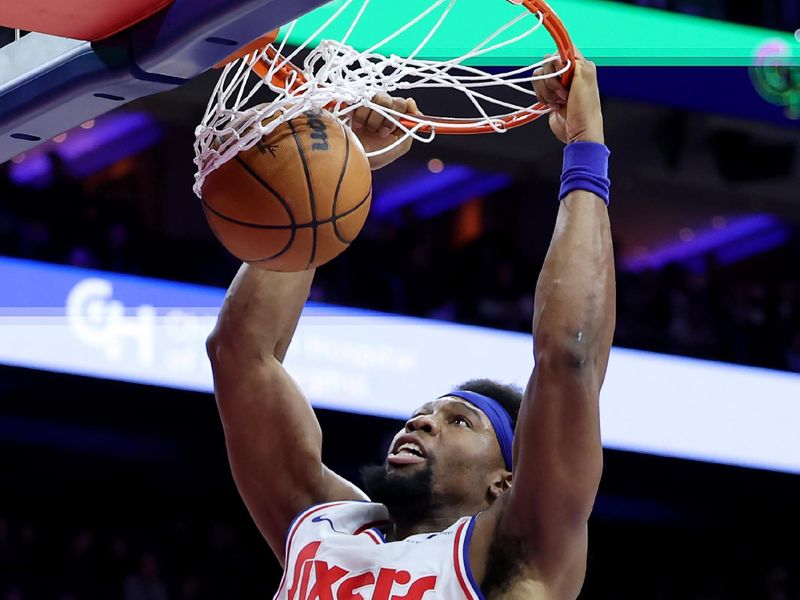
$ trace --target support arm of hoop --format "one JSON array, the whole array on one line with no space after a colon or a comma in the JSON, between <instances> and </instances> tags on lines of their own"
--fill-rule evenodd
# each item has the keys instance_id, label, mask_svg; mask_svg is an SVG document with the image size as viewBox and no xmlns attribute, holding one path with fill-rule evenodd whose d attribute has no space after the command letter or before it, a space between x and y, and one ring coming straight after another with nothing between
<instances>
[{"instance_id":1,"label":"support arm of hoop","mask_svg":"<svg viewBox=\"0 0 800 600\"><path fill-rule=\"evenodd\" d=\"M210 68L242 40L253 39L266 28L285 23L323 4L325 0L294 0L290 2L275 0L174 0L166 9L111 38L93 43L33 33L0 49L0 163L43 142L64 131L132 100L177 87Z\"/></svg>"}]
</instances>

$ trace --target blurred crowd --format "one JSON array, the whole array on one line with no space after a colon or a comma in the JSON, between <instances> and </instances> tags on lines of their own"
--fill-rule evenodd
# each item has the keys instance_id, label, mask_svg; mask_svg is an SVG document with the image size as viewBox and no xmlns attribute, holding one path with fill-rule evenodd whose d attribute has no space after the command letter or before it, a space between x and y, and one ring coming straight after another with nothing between
<instances>
[{"instance_id":1,"label":"blurred crowd","mask_svg":"<svg viewBox=\"0 0 800 600\"><path fill-rule=\"evenodd\" d=\"M92 521L79 528L0 518L0 600L248 600L271 597L279 583L281 570L263 542L255 536L253 525L162 515L161 519L135 529L121 530L119 524L110 526ZM730 530L716 535L712 532L659 526L626 526L620 523L598 523L593 525L587 578L581 600L789 600L798 598L798 555L795 547L789 550L762 546L758 537L741 536Z\"/></svg>"},{"instance_id":2,"label":"blurred crowd","mask_svg":"<svg viewBox=\"0 0 800 600\"><path fill-rule=\"evenodd\" d=\"M496 199L492 199L492 211L485 211L483 227L465 236L458 211L427 220L417 220L409 215L369 223L350 250L318 271L311 299L517 331L530 331L535 281L550 233L546 229L538 234L539 249L531 253L531 237L510 235L513 217L494 214ZM800 267L795 258L800 247L800 235L783 247L732 267L720 268L710 256L704 269L689 269L677 263L655 270L634 273L618 268L618 317L615 343L621 346L800 372ZM111 184L90 186L56 170L55 182L43 189L16 187L0 176L0 254L53 262L227 287L237 264L208 233L206 239L174 239L149 222L136 199L137 176L113 179Z\"/></svg>"},{"instance_id":3,"label":"blurred crowd","mask_svg":"<svg viewBox=\"0 0 800 600\"><path fill-rule=\"evenodd\" d=\"M277 564L268 556L266 546L251 548L239 538L241 532L229 523L177 518L134 528L129 520L121 519L112 527L93 522L84 527L74 528L62 524L21 522L0 517L0 600L30 600L41 599L64 600L219 600L229 598L268 598L274 591L274 578L278 570Z\"/></svg>"}]
</instances>

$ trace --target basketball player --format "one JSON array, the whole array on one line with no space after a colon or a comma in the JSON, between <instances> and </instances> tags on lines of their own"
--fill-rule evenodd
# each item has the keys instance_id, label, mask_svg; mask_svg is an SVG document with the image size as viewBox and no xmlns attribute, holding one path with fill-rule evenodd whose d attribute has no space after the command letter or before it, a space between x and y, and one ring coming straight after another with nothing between
<instances>
[{"instance_id":1,"label":"basketball player","mask_svg":"<svg viewBox=\"0 0 800 600\"><path fill-rule=\"evenodd\" d=\"M322 433L310 405L281 365L315 273L276 273L243 266L232 283L208 346L231 466L239 490L256 523L285 569L276 598L290 600L412 600L501 598L566 599L577 597L586 573L587 525L602 471L598 397L606 369L615 321L615 288L608 212L607 156L594 64L579 56L569 91L554 78L535 83L536 91L555 110L549 116L552 132L566 144L558 215L552 241L537 284L533 322L535 368L523 396L502 385L481 381L420 401L421 405L394 438L384 464L364 470L365 487L373 499L321 463ZM391 126L375 113L361 111L353 128L369 149L393 140ZM411 102L392 100L400 110L416 110ZM561 66L556 61L542 68L549 73Z\"/></svg>"}]
</instances>

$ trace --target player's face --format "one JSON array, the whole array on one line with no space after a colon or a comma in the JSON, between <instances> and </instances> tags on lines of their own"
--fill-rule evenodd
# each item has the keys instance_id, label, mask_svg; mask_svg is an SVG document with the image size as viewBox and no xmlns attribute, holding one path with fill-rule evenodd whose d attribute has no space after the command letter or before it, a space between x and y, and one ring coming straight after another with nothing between
<instances>
[{"instance_id":1,"label":"player's face","mask_svg":"<svg viewBox=\"0 0 800 600\"><path fill-rule=\"evenodd\" d=\"M418 409L392 441L385 466L387 472L395 476L414 475L418 470L431 469L433 493L457 502L459 498L477 500L486 497L487 489L496 473L504 468L501 452L491 423L485 414L468 402L455 397L446 397L424 405Z\"/></svg>"}]
</instances>

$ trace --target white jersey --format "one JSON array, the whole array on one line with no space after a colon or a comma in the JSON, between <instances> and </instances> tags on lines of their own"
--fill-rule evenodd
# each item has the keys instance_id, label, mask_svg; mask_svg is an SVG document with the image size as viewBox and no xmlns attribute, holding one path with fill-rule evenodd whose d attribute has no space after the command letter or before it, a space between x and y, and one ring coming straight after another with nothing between
<instances>
[{"instance_id":1,"label":"white jersey","mask_svg":"<svg viewBox=\"0 0 800 600\"><path fill-rule=\"evenodd\" d=\"M287 538L284 574L274 600L484 600L470 569L468 548L476 517L464 517L442 532L414 535L401 541L387 542L379 529L390 524L388 511L383 504L342 501L314 506L301 513L291 525Z\"/></svg>"}]
</instances>

